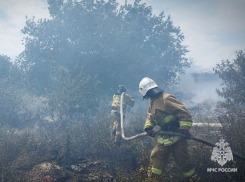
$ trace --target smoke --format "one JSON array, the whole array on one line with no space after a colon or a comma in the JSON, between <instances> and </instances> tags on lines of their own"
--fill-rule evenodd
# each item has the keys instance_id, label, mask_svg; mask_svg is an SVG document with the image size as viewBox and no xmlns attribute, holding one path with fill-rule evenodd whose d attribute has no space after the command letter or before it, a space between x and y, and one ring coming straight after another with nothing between
<instances>
[{"instance_id":1,"label":"smoke","mask_svg":"<svg viewBox=\"0 0 245 182\"><path fill-rule=\"evenodd\" d=\"M222 80L215 74L213 70L200 70L202 69L195 67L197 66L193 66L190 70L187 71L185 75L182 75L178 85L172 88L175 92L180 92L184 95L190 97L185 97L181 98L183 102L188 102L188 104L192 103L193 104L202 102L206 100L216 101L220 101L224 99L217 95L216 89L220 89L221 87Z\"/></svg>"}]
</instances>

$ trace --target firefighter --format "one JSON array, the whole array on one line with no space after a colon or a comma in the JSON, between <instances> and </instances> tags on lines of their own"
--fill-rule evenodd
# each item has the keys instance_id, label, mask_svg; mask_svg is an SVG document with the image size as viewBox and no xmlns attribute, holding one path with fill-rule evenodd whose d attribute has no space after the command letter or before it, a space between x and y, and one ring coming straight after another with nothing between
<instances>
[{"instance_id":1,"label":"firefighter","mask_svg":"<svg viewBox=\"0 0 245 182\"><path fill-rule=\"evenodd\" d=\"M150 174L150 177L154 178L160 175L162 175L167 163L170 153L171 153L176 163L180 169L183 175L187 179L194 182L197 177L195 170L192 165L189 158L188 151L188 143L186 138L190 137L189 131L192 125L192 118L187 108L172 95L166 93L161 89L158 86L152 79L146 77L141 80L139 87L139 92L143 95L143 99L150 99L148 108L147 117L144 128L148 135L157 139L157 143L151 153L151 160L152 166ZM164 136L159 134L155 135L153 128L157 125L160 126L162 131L171 131L180 132L185 135L185 137L175 136Z\"/></svg>"},{"instance_id":2,"label":"firefighter","mask_svg":"<svg viewBox=\"0 0 245 182\"><path fill-rule=\"evenodd\" d=\"M126 92L126 87L123 85L119 85L117 91L113 96L113 98L111 114L113 121L112 135L114 140L117 145L120 145L121 143L121 138L122 140L121 133L120 115L120 108L121 94L124 92ZM130 95L125 93L124 97L123 106L124 114L128 104L131 108L132 107L134 106L135 100ZM125 118L125 114L123 117Z\"/></svg>"}]
</instances>

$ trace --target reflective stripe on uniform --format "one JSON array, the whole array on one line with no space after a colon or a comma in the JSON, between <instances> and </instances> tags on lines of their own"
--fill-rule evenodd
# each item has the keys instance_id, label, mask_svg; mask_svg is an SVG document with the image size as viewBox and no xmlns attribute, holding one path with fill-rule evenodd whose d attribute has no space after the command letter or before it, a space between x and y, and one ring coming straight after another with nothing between
<instances>
[{"instance_id":1,"label":"reflective stripe on uniform","mask_svg":"<svg viewBox=\"0 0 245 182\"><path fill-rule=\"evenodd\" d=\"M180 137L181 136L172 136L169 138L164 139L161 135L158 135L157 138L157 142L161 144L164 144L165 146L173 143L177 141Z\"/></svg>"},{"instance_id":2,"label":"reflective stripe on uniform","mask_svg":"<svg viewBox=\"0 0 245 182\"><path fill-rule=\"evenodd\" d=\"M113 100L116 105L120 105L120 95L114 95L113 98Z\"/></svg>"},{"instance_id":3,"label":"reflective stripe on uniform","mask_svg":"<svg viewBox=\"0 0 245 182\"><path fill-rule=\"evenodd\" d=\"M180 125L181 126L179 127L184 126L192 127L192 122L188 121L179 121Z\"/></svg>"},{"instance_id":4,"label":"reflective stripe on uniform","mask_svg":"<svg viewBox=\"0 0 245 182\"><path fill-rule=\"evenodd\" d=\"M158 125L158 121L156 120L151 121L156 125L157 123Z\"/></svg>"},{"instance_id":5,"label":"reflective stripe on uniform","mask_svg":"<svg viewBox=\"0 0 245 182\"><path fill-rule=\"evenodd\" d=\"M151 122L153 121L147 120L145 124L144 128L153 127L155 126L155 123Z\"/></svg>"},{"instance_id":6,"label":"reflective stripe on uniform","mask_svg":"<svg viewBox=\"0 0 245 182\"><path fill-rule=\"evenodd\" d=\"M147 120L145 124L144 128L150 127L154 127L157 123L158 125L158 121L156 120L150 120L152 121L148 120ZM174 117L173 115L168 115L164 117L162 121L165 125L166 124L170 122Z\"/></svg>"},{"instance_id":7,"label":"reflective stripe on uniform","mask_svg":"<svg viewBox=\"0 0 245 182\"><path fill-rule=\"evenodd\" d=\"M175 117L172 115L168 115L164 117L163 122L165 123L169 123L170 121L171 120Z\"/></svg>"},{"instance_id":8,"label":"reflective stripe on uniform","mask_svg":"<svg viewBox=\"0 0 245 182\"><path fill-rule=\"evenodd\" d=\"M118 106L120 110L121 95L113 95L113 104L117 106L117 108ZM123 102L123 107L125 110L126 106L126 105L124 101Z\"/></svg>"},{"instance_id":9,"label":"reflective stripe on uniform","mask_svg":"<svg viewBox=\"0 0 245 182\"><path fill-rule=\"evenodd\" d=\"M155 168L152 167L151 172L152 170L152 174L153 173L160 175L162 174L162 170Z\"/></svg>"},{"instance_id":10,"label":"reflective stripe on uniform","mask_svg":"<svg viewBox=\"0 0 245 182\"><path fill-rule=\"evenodd\" d=\"M182 172L182 173L184 177L188 177L192 176L195 172L195 169L194 168L189 171L187 172Z\"/></svg>"}]
</instances>

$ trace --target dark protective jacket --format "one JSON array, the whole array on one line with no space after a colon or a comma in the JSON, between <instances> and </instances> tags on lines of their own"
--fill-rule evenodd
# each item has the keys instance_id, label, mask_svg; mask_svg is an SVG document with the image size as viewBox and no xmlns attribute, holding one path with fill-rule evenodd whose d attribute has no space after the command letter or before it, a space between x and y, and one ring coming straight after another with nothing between
<instances>
[{"instance_id":1,"label":"dark protective jacket","mask_svg":"<svg viewBox=\"0 0 245 182\"><path fill-rule=\"evenodd\" d=\"M189 111L188 110L185 106L172 95L165 93L160 93L154 98L150 99L148 112L147 113L147 118L144 126L145 130L154 128L157 125L161 127L161 129L166 131L170 130L177 131L183 129L189 130L191 128L192 124L192 118ZM166 145L164 146L170 145L178 141L182 137L176 136L167 136L157 135L156 138L158 143L162 144Z\"/></svg>"}]
</instances>

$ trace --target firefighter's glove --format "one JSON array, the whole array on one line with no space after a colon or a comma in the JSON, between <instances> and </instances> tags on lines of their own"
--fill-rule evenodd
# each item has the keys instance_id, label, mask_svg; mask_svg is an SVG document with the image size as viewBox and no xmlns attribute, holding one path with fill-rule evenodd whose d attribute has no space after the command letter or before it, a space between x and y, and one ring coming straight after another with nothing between
<instances>
[{"instance_id":1,"label":"firefighter's glove","mask_svg":"<svg viewBox=\"0 0 245 182\"><path fill-rule=\"evenodd\" d=\"M154 133L153 129L149 129L145 131L148 133L146 134L152 137L155 137L155 133Z\"/></svg>"},{"instance_id":2,"label":"firefighter's glove","mask_svg":"<svg viewBox=\"0 0 245 182\"><path fill-rule=\"evenodd\" d=\"M188 130L183 130L185 129L181 130L180 129L180 133L184 135L186 135L184 136L188 139L190 139L191 134L190 133Z\"/></svg>"}]
</instances>

